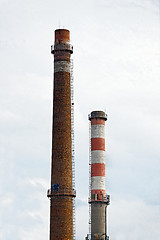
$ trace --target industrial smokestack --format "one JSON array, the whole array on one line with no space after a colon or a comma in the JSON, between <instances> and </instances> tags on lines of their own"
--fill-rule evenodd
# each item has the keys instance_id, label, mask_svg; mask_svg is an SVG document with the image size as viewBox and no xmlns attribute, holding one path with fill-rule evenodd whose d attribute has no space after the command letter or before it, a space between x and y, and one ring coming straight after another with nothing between
<instances>
[{"instance_id":1,"label":"industrial smokestack","mask_svg":"<svg viewBox=\"0 0 160 240\"><path fill-rule=\"evenodd\" d=\"M110 202L110 196L106 195L105 188L105 122L107 119L107 115L102 111L92 111L90 115L89 113L89 118L91 125L91 140L90 138L91 143L91 147L90 152L91 152L90 161L90 197L89 195L90 221L91 226L90 229L90 234L88 235L88 239L95 240L95 239L104 240L108 240L109 238L107 235L107 225L106 218L107 220L106 213L107 213L106 209Z\"/></svg>"},{"instance_id":2,"label":"industrial smokestack","mask_svg":"<svg viewBox=\"0 0 160 240\"><path fill-rule=\"evenodd\" d=\"M71 62L70 57L73 52L73 48L70 44L70 34L69 30L63 29L56 29L55 32L55 39L54 46L51 46L51 53L54 54L54 79L53 102L53 117L52 140L52 153L51 176L51 187L48 191L47 195L50 199L50 240L63 240L65 239L70 240L74 240L74 236L73 229L74 231L73 201L76 194L73 188L73 181L72 176L73 172L72 165L72 150L71 121L72 117L71 106Z\"/></svg>"}]
</instances>

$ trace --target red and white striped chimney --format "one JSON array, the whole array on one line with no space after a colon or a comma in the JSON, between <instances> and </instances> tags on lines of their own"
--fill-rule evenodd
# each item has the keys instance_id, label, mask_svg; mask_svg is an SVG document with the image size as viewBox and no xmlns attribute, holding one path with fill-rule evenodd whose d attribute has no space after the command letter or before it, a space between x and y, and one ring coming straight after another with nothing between
<instances>
[{"instance_id":1,"label":"red and white striped chimney","mask_svg":"<svg viewBox=\"0 0 160 240\"><path fill-rule=\"evenodd\" d=\"M89 114L89 119L91 123L91 163L90 161L91 167L91 174L90 179L91 188L89 201L91 208L91 217L90 215L91 223L91 239L100 239L104 240L108 239L107 233L106 214L106 209L110 202L109 195L106 195L105 188L105 122L107 119L107 115L102 111L92 111L90 115Z\"/></svg>"},{"instance_id":2,"label":"red and white striped chimney","mask_svg":"<svg viewBox=\"0 0 160 240\"><path fill-rule=\"evenodd\" d=\"M91 113L91 201L94 201L94 195L98 202L98 200L102 200L102 197L105 196L105 122L107 118L105 113L101 111L95 111Z\"/></svg>"}]
</instances>

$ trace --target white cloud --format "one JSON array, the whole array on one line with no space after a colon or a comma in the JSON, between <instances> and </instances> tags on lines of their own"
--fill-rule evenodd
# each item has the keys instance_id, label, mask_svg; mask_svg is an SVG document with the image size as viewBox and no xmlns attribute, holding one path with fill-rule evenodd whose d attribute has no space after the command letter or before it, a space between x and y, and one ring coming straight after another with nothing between
<instances>
[{"instance_id":1,"label":"white cloud","mask_svg":"<svg viewBox=\"0 0 160 240\"><path fill-rule=\"evenodd\" d=\"M157 239L158 239L159 233L160 222L159 211L159 207L145 204L144 202L139 199L129 199L131 200L119 198L119 196L114 196L114 200L110 202L112 204L108 207L109 211L109 235L113 237L112 238L113 240L120 239L124 240L127 239L131 239L131 240L136 238L137 240L144 239L144 238L148 240L152 238Z\"/></svg>"},{"instance_id":2,"label":"white cloud","mask_svg":"<svg viewBox=\"0 0 160 240\"><path fill-rule=\"evenodd\" d=\"M77 235L76 239L78 240L85 239L85 238L89 232L88 221L89 217L88 212L89 212L88 210L88 206L81 206L77 208L76 213L76 224L77 230L76 235L77 233L76 237Z\"/></svg>"}]
</instances>

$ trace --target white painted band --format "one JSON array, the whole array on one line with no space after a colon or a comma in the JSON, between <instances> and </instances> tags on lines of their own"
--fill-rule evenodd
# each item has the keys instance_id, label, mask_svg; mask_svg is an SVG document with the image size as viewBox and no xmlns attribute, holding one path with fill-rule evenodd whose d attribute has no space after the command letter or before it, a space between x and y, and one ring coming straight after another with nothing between
<instances>
[{"instance_id":1,"label":"white painted band","mask_svg":"<svg viewBox=\"0 0 160 240\"><path fill-rule=\"evenodd\" d=\"M105 138L105 127L106 126L97 124L95 125L91 125L91 138Z\"/></svg>"},{"instance_id":2,"label":"white painted band","mask_svg":"<svg viewBox=\"0 0 160 240\"><path fill-rule=\"evenodd\" d=\"M105 190L105 177L95 176L93 177L91 177L91 190L100 189L101 189Z\"/></svg>"},{"instance_id":3,"label":"white painted band","mask_svg":"<svg viewBox=\"0 0 160 240\"><path fill-rule=\"evenodd\" d=\"M70 62L68 61L55 61L54 64L54 72L69 72L70 74Z\"/></svg>"},{"instance_id":4,"label":"white painted band","mask_svg":"<svg viewBox=\"0 0 160 240\"><path fill-rule=\"evenodd\" d=\"M99 150L94 150L96 151L91 151L91 163L94 163L92 164L97 163L105 163L105 151Z\"/></svg>"}]
</instances>

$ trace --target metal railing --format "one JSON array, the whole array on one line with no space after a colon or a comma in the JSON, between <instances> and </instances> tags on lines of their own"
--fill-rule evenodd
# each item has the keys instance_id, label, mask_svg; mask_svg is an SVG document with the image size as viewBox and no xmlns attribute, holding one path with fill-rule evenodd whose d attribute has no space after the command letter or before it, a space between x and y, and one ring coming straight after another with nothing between
<instances>
[{"instance_id":1,"label":"metal railing","mask_svg":"<svg viewBox=\"0 0 160 240\"><path fill-rule=\"evenodd\" d=\"M71 51L69 52L73 53L73 46L71 44L65 43L60 43L62 44L57 44L51 45L51 53L55 54L54 53L54 51Z\"/></svg>"},{"instance_id":2,"label":"metal railing","mask_svg":"<svg viewBox=\"0 0 160 240\"><path fill-rule=\"evenodd\" d=\"M71 196L75 197L76 195L76 190L75 189L67 188L63 188L65 189L61 189L57 191L56 190L48 189L47 192L47 197L58 196L62 195L63 196Z\"/></svg>"},{"instance_id":3,"label":"metal railing","mask_svg":"<svg viewBox=\"0 0 160 240\"><path fill-rule=\"evenodd\" d=\"M90 196L88 199L89 204L90 203L95 202L99 202L103 203L103 202L107 204L108 206L110 203L110 195L105 194L105 195L102 196L102 194L101 194L102 198L101 199L95 198L97 199L92 199Z\"/></svg>"},{"instance_id":4,"label":"metal railing","mask_svg":"<svg viewBox=\"0 0 160 240\"><path fill-rule=\"evenodd\" d=\"M109 236L108 236L105 234L87 234L87 237L86 235L85 240L109 240Z\"/></svg>"},{"instance_id":5,"label":"metal railing","mask_svg":"<svg viewBox=\"0 0 160 240\"><path fill-rule=\"evenodd\" d=\"M91 120L91 114L92 113L88 114L88 120ZM97 117L100 118L104 118L105 116L106 120L108 116L107 115L106 113L104 117ZM97 118L96 116L95 118Z\"/></svg>"}]
</instances>

